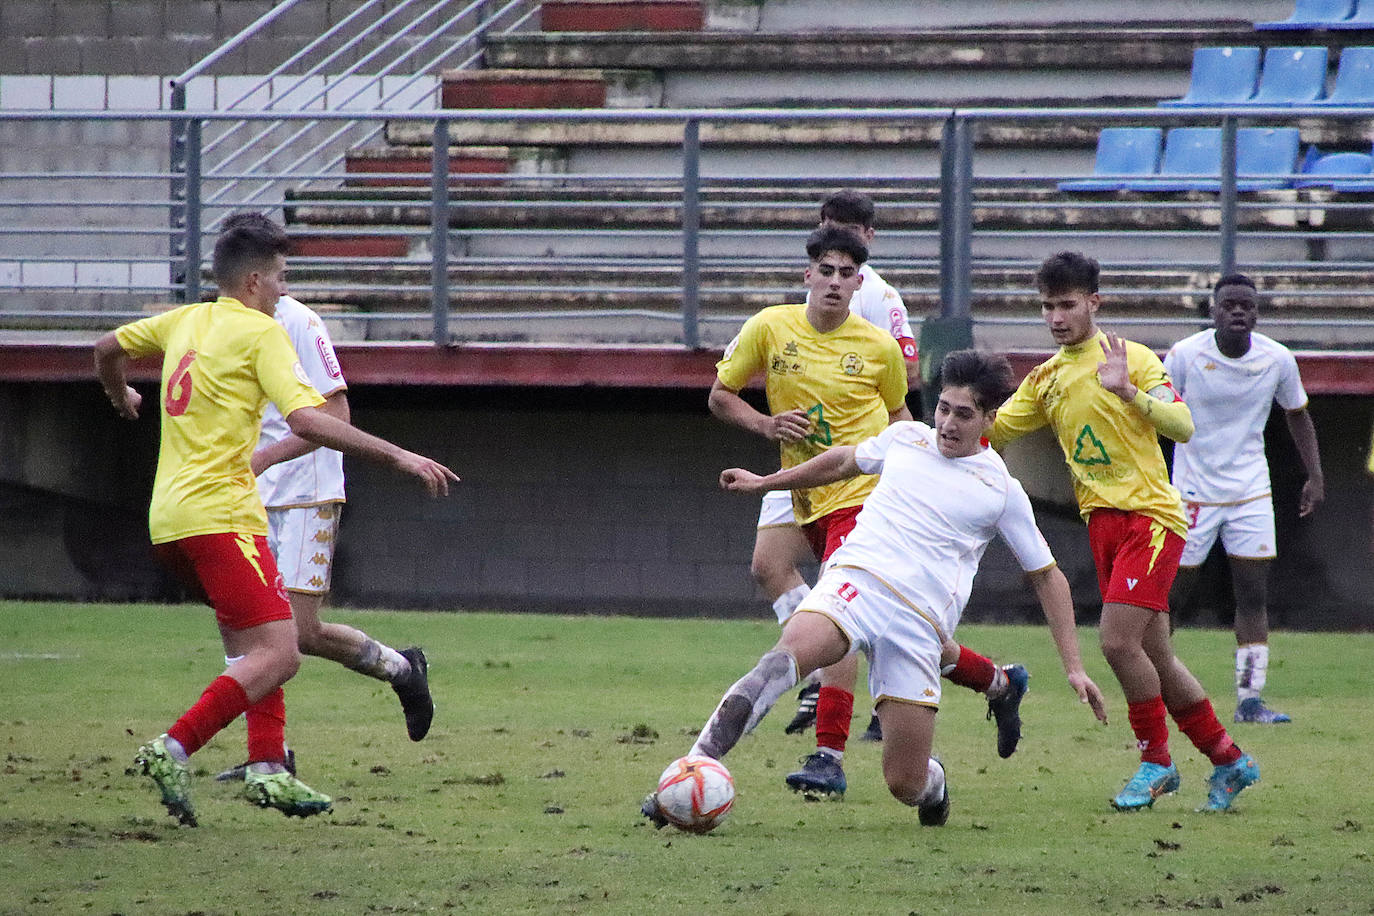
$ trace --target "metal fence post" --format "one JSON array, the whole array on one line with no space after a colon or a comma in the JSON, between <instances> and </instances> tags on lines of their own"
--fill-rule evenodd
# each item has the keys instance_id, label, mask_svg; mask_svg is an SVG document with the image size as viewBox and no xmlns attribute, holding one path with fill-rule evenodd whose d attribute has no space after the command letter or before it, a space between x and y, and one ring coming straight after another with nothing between
<instances>
[{"instance_id":1,"label":"metal fence post","mask_svg":"<svg viewBox=\"0 0 1374 916\"><path fill-rule=\"evenodd\" d=\"M922 405L927 416L932 416L938 395L937 377L940 364L947 352L973 346L973 328L971 309L972 229L972 155L971 126L967 118L954 116L944 122L941 143L940 266L940 314L926 319L921 324L919 352L919 370L922 383Z\"/></svg>"},{"instance_id":2,"label":"metal fence post","mask_svg":"<svg viewBox=\"0 0 1374 916\"><path fill-rule=\"evenodd\" d=\"M1220 217L1219 259L1222 275L1234 272L1236 264L1237 215L1237 201L1238 197L1236 163L1237 123L1235 117L1227 116L1222 119L1221 138L1220 193L1219 197Z\"/></svg>"},{"instance_id":3,"label":"metal fence post","mask_svg":"<svg viewBox=\"0 0 1374 916\"><path fill-rule=\"evenodd\" d=\"M431 175L432 207L431 235L433 326L433 340L436 346L448 346L450 342L448 325L449 311L448 258L449 220L449 133L447 120L440 118L435 121L432 138Z\"/></svg>"},{"instance_id":4,"label":"metal fence post","mask_svg":"<svg viewBox=\"0 0 1374 916\"><path fill-rule=\"evenodd\" d=\"M186 161L187 121L179 119L169 119L169 171L171 175L169 186L169 275L170 295L178 301L186 302L184 266L186 251L186 211L185 207L186 187L185 175ZM175 111L186 111L186 85L173 81L171 85L170 108Z\"/></svg>"},{"instance_id":5,"label":"metal fence post","mask_svg":"<svg viewBox=\"0 0 1374 916\"><path fill-rule=\"evenodd\" d=\"M699 270L700 186L699 166L700 148L700 121L691 118L684 126L683 149L683 191L682 214L683 241L682 320L684 346L694 350L700 346L699 323L699 297L700 281Z\"/></svg>"},{"instance_id":6,"label":"metal fence post","mask_svg":"<svg viewBox=\"0 0 1374 916\"><path fill-rule=\"evenodd\" d=\"M202 299L201 278L201 266L202 250L201 233L203 224L202 203L202 146L203 122L197 119L186 123L185 189L184 280L185 302L198 302Z\"/></svg>"}]
</instances>

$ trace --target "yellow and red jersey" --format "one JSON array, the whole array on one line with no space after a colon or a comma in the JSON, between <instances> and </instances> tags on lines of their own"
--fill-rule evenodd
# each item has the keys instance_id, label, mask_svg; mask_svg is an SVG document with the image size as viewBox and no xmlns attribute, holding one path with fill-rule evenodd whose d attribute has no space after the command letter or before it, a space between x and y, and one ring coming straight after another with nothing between
<instances>
[{"instance_id":1,"label":"yellow and red jersey","mask_svg":"<svg viewBox=\"0 0 1374 916\"><path fill-rule=\"evenodd\" d=\"M1052 429L1065 456L1081 513L1085 519L1096 508L1110 508L1137 512L1157 520L1164 527L1186 538L1187 527L1179 492L1171 484L1155 428L1138 408L1103 388L1098 378L1098 365L1106 359L1106 335L1100 334L1082 343L1063 347L1052 357L1031 371L1010 399L1000 407L990 438L995 447L1047 425ZM1127 362L1130 379L1143 393L1164 387L1172 391L1170 379L1158 357L1147 346L1127 341Z\"/></svg>"},{"instance_id":2,"label":"yellow and red jersey","mask_svg":"<svg viewBox=\"0 0 1374 916\"><path fill-rule=\"evenodd\" d=\"M151 539L154 544L205 534L228 533L267 535L267 519L250 465L264 407L270 399L286 415L297 409L325 403L306 376L284 329L267 314L251 309L234 298L222 297L215 301L189 305L118 328L116 335L121 348L132 357L164 354L160 391L161 439L149 517Z\"/></svg>"},{"instance_id":3,"label":"yellow and red jersey","mask_svg":"<svg viewBox=\"0 0 1374 916\"><path fill-rule=\"evenodd\" d=\"M762 372L770 411L774 414L798 408L807 412L813 432L802 441L781 444L782 467L793 467L836 445L855 445L883 431L889 423L890 413L902 408L907 391L905 363L900 347L890 333L852 314L838 328L822 334L808 321L804 303L766 308L749 319L717 365L718 378L725 387L737 391ZM797 523L804 524L838 509L861 504L875 484L877 478L862 476L824 486L792 492Z\"/></svg>"}]
</instances>

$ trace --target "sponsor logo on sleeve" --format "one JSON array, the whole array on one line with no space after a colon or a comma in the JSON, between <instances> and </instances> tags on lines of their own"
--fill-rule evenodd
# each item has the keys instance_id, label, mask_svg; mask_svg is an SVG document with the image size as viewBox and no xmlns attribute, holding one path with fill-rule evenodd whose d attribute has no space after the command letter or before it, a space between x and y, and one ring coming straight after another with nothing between
<instances>
[{"instance_id":1,"label":"sponsor logo on sleeve","mask_svg":"<svg viewBox=\"0 0 1374 916\"><path fill-rule=\"evenodd\" d=\"M325 342L322 338L316 337L316 349L329 377L336 379L341 378L341 371L334 353L330 347Z\"/></svg>"}]
</instances>

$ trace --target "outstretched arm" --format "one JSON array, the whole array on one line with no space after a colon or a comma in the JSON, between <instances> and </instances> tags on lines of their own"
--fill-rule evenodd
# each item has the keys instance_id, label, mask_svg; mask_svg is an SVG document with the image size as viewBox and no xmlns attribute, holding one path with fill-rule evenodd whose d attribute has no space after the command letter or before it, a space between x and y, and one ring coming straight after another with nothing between
<instances>
[{"instance_id":1,"label":"outstretched arm","mask_svg":"<svg viewBox=\"0 0 1374 916\"><path fill-rule=\"evenodd\" d=\"M1106 331L1106 344L1103 362L1098 364L1098 375L1102 386L1139 410L1158 433L1176 442L1188 442L1195 429L1189 408L1166 384L1148 392L1142 391L1130 379L1128 366L1126 340Z\"/></svg>"},{"instance_id":2,"label":"outstretched arm","mask_svg":"<svg viewBox=\"0 0 1374 916\"><path fill-rule=\"evenodd\" d=\"M321 446L293 434L256 450L251 459L252 470L255 476L260 475L269 467L310 453ZM347 424L352 420L345 389L339 389L326 397L325 402L320 409Z\"/></svg>"},{"instance_id":3,"label":"outstretched arm","mask_svg":"<svg viewBox=\"0 0 1374 916\"><path fill-rule=\"evenodd\" d=\"M1097 686L1084 671L1076 635L1074 613L1070 589L1066 578L1058 566L1054 565L1028 574L1043 610L1068 680L1078 695L1080 702L1088 704L1097 718L1104 724L1108 722L1105 699Z\"/></svg>"},{"instance_id":4,"label":"outstretched arm","mask_svg":"<svg viewBox=\"0 0 1374 916\"><path fill-rule=\"evenodd\" d=\"M1309 412L1305 406L1296 410L1285 411L1285 418L1307 474L1300 496L1299 517L1305 517L1312 513L1324 499L1324 477L1321 465L1315 429Z\"/></svg>"},{"instance_id":5,"label":"outstretched arm","mask_svg":"<svg viewBox=\"0 0 1374 916\"><path fill-rule=\"evenodd\" d=\"M317 445L325 446L395 468L419 478L432 496L447 495L449 482L460 480L456 474L443 465L358 429L315 407L303 407L291 412L286 418L292 433Z\"/></svg>"},{"instance_id":6,"label":"outstretched arm","mask_svg":"<svg viewBox=\"0 0 1374 916\"><path fill-rule=\"evenodd\" d=\"M855 446L837 446L798 465L763 476L738 468L731 468L721 472L720 483L722 489L749 493L783 489L807 489L863 474L855 459Z\"/></svg>"},{"instance_id":7,"label":"outstretched arm","mask_svg":"<svg viewBox=\"0 0 1374 916\"><path fill-rule=\"evenodd\" d=\"M94 356L96 373L109 400L120 416L132 420L137 419L142 397L137 391L127 384L127 372L128 356L119 343L114 332L108 332L95 343Z\"/></svg>"}]
</instances>

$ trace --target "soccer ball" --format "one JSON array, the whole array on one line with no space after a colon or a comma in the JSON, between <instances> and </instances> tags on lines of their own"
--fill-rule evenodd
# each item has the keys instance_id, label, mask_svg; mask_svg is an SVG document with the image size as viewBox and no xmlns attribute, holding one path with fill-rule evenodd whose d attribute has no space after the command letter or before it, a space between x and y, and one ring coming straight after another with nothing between
<instances>
[{"instance_id":1,"label":"soccer ball","mask_svg":"<svg viewBox=\"0 0 1374 916\"><path fill-rule=\"evenodd\" d=\"M734 802L735 790L732 776L721 761L702 755L680 757L668 766L659 779L656 795L660 810L670 823L682 830L697 833L706 833L712 830L726 817Z\"/></svg>"}]
</instances>

